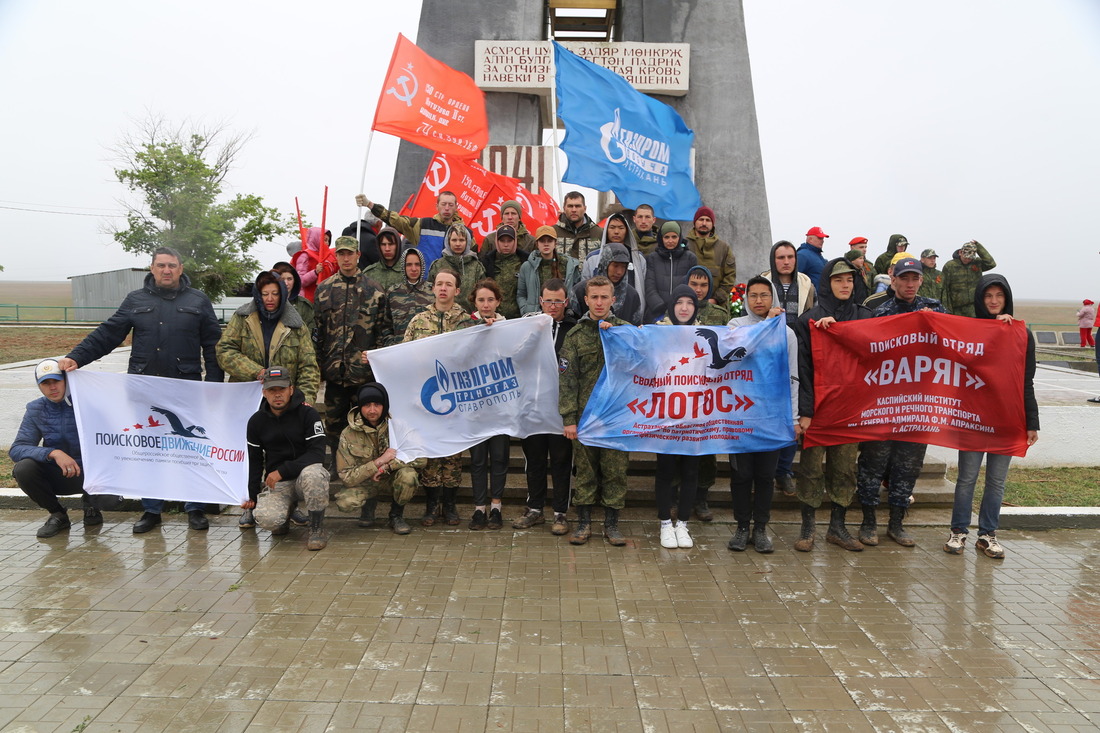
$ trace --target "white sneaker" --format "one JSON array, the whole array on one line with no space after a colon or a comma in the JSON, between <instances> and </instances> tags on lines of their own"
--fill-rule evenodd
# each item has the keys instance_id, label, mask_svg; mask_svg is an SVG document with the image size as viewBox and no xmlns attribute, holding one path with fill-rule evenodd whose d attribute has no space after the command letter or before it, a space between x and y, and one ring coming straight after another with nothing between
<instances>
[{"instance_id":1,"label":"white sneaker","mask_svg":"<svg viewBox=\"0 0 1100 733\"><path fill-rule=\"evenodd\" d=\"M678 548L692 548L694 544L688 530L687 523L685 522L678 522L675 528L675 535Z\"/></svg>"},{"instance_id":2,"label":"white sneaker","mask_svg":"<svg viewBox=\"0 0 1100 733\"><path fill-rule=\"evenodd\" d=\"M674 527L670 524L662 524L660 528L660 543L663 548L670 549L674 549L678 547L677 535Z\"/></svg>"},{"instance_id":3,"label":"white sneaker","mask_svg":"<svg viewBox=\"0 0 1100 733\"><path fill-rule=\"evenodd\" d=\"M960 554L963 552L968 534L959 532L961 533L952 532L947 542L944 546L944 552L951 554Z\"/></svg>"},{"instance_id":4,"label":"white sneaker","mask_svg":"<svg viewBox=\"0 0 1100 733\"><path fill-rule=\"evenodd\" d=\"M1003 547L999 545L995 534L987 534L985 535L980 535L976 543L976 548L990 558L1000 559L1005 557L1005 551Z\"/></svg>"}]
</instances>

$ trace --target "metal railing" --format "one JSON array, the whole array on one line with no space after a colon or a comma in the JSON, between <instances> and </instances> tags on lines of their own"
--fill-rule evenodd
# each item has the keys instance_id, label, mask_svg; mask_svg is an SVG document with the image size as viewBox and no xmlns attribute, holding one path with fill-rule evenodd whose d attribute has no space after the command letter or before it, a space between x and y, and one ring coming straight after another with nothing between
<instances>
[{"instance_id":1,"label":"metal railing","mask_svg":"<svg viewBox=\"0 0 1100 733\"><path fill-rule=\"evenodd\" d=\"M0 323L32 322L37 323L68 323L79 324L98 323L105 320L116 311L118 307L64 306L44 306L17 304L0 304ZM215 306L214 311L219 320L224 323L231 317L236 308L235 306Z\"/></svg>"}]
</instances>

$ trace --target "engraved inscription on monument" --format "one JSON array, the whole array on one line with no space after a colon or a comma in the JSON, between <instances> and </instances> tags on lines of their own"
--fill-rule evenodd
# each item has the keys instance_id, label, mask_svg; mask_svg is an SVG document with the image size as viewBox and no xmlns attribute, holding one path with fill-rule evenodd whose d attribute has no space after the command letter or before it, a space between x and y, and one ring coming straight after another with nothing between
<instances>
[{"instance_id":1,"label":"engraved inscription on monument","mask_svg":"<svg viewBox=\"0 0 1100 733\"><path fill-rule=\"evenodd\" d=\"M563 46L586 59L614 71L626 79L639 91L644 93L683 96L688 90L690 44L668 44L624 42L563 42ZM547 95L553 79L552 48L550 41L479 41L475 42L475 81L482 90Z\"/></svg>"}]
</instances>

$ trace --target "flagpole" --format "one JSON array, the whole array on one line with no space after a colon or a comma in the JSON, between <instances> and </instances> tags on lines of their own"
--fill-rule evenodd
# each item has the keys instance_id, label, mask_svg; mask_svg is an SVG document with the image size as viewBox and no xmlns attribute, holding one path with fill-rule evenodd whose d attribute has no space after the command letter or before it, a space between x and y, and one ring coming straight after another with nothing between
<instances>
[{"instance_id":1,"label":"flagpole","mask_svg":"<svg viewBox=\"0 0 1100 733\"><path fill-rule=\"evenodd\" d=\"M374 131L373 126L368 135L368 140L361 173L360 192L363 193L365 188L365 181L367 173L369 155L373 138ZM361 242L362 214L363 206L357 206L356 239Z\"/></svg>"},{"instance_id":2,"label":"flagpole","mask_svg":"<svg viewBox=\"0 0 1100 733\"><path fill-rule=\"evenodd\" d=\"M556 104L556 94L557 76L553 33L552 28L549 34L552 45L550 51L551 79L550 98L552 121L552 172L554 179L554 197L559 203L561 200L561 183L558 172L558 141L557 136L558 120Z\"/></svg>"}]
</instances>

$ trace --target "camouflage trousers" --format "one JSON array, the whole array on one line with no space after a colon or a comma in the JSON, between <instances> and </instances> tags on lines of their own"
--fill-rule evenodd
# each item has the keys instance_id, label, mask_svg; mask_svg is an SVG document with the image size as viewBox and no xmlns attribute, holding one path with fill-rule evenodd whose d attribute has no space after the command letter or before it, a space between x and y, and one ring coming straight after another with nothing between
<instances>
[{"instance_id":1,"label":"camouflage trousers","mask_svg":"<svg viewBox=\"0 0 1100 733\"><path fill-rule=\"evenodd\" d=\"M341 512L358 512L368 499L392 497L394 503L403 506L411 500L418 490L420 483L417 471L409 466L404 466L392 474L386 474L378 481L369 480L358 486L343 488L335 494L335 503Z\"/></svg>"},{"instance_id":2,"label":"camouflage trousers","mask_svg":"<svg viewBox=\"0 0 1100 733\"><path fill-rule=\"evenodd\" d=\"M265 489L258 497L254 514L257 525L266 530L272 530L287 521L292 503L304 504L306 511L324 511L327 507L329 495L329 472L320 464L312 464L303 469L296 479L280 481L271 489Z\"/></svg>"},{"instance_id":3,"label":"camouflage trousers","mask_svg":"<svg viewBox=\"0 0 1100 733\"><path fill-rule=\"evenodd\" d=\"M578 441L574 441L574 463L576 471L573 499L574 506L588 506L601 504L606 508L621 509L625 508L626 480L630 454L617 450L584 446Z\"/></svg>"},{"instance_id":4,"label":"camouflage trousers","mask_svg":"<svg viewBox=\"0 0 1100 733\"><path fill-rule=\"evenodd\" d=\"M420 483L426 488L458 488L461 474L461 453L451 456L440 458L428 458L425 466L420 475Z\"/></svg>"},{"instance_id":5,"label":"camouflage trousers","mask_svg":"<svg viewBox=\"0 0 1100 733\"><path fill-rule=\"evenodd\" d=\"M863 443L858 464L858 497L862 505L875 506L879 504L882 481L888 477L888 506L907 507L915 485L923 467L927 444L888 440L884 441L872 441Z\"/></svg>"},{"instance_id":6,"label":"camouflage trousers","mask_svg":"<svg viewBox=\"0 0 1100 733\"><path fill-rule=\"evenodd\" d=\"M856 461L859 444L854 443L834 446L803 448L797 470L796 494L801 502L814 508L820 507L826 495L834 504L846 507L850 504L856 488Z\"/></svg>"},{"instance_id":7,"label":"camouflage trousers","mask_svg":"<svg viewBox=\"0 0 1100 733\"><path fill-rule=\"evenodd\" d=\"M325 381L324 396L325 411L324 420L326 435L334 457L336 452L341 432L348 426L347 416L360 387L353 385L343 385L330 381Z\"/></svg>"}]
</instances>

